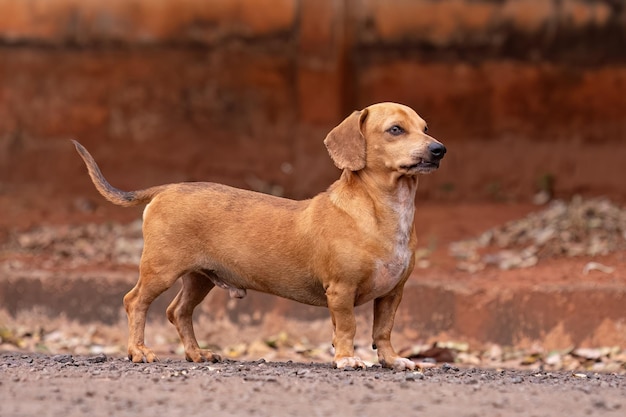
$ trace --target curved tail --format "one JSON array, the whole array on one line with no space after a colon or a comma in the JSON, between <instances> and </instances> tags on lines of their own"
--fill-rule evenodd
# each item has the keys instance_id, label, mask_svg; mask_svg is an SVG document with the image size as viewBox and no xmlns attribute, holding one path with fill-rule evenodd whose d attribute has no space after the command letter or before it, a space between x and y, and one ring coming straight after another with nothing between
<instances>
[{"instance_id":1,"label":"curved tail","mask_svg":"<svg viewBox=\"0 0 626 417\"><path fill-rule=\"evenodd\" d=\"M162 191L162 187L154 187L143 190L135 191L123 191L112 186L104 177L95 161L91 155L79 142L72 140L74 146L86 165L91 179L99 193L109 201L117 205L128 207L149 203L155 195Z\"/></svg>"}]
</instances>

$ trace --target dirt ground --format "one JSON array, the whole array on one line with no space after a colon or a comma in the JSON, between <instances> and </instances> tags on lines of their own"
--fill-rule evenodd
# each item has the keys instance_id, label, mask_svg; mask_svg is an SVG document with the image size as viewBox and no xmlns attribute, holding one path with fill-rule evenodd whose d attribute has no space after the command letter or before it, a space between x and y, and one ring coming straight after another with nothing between
<instances>
[{"instance_id":1,"label":"dirt ground","mask_svg":"<svg viewBox=\"0 0 626 417\"><path fill-rule=\"evenodd\" d=\"M394 415L465 416L557 416L622 415L626 406L626 379L625 375L462 368L446 364L419 372L396 372L375 366L366 370L349 371L332 369L328 364L265 361L247 362L229 361L213 364L195 364L177 360L168 360L153 364L134 364L119 358L108 358L103 355L84 357L15 353L2 353L0 357L0 415L8 417L41 415L70 417L79 415L106 416L167 415L171 417L196 415L253 416L311 415L378 416L390 412Z\"/></svg>"}]
</instances>

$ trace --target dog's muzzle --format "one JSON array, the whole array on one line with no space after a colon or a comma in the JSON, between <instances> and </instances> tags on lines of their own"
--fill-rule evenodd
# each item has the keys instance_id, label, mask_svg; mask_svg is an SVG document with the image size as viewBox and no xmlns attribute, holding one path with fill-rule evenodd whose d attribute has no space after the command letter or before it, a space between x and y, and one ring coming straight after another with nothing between
<instances>
[{"instance_id":1,"label":"dog's muzzle","mask_svg":"<svg viewBox=\"0 0 626 417\"><path fill-rule=\"evenodd\" d=\"M433 142L428 147L428 158L420 158L413 164L400 166L401 169L410 173L419 173L424 174L432 172L438 168L441 160L444 156L447 150L443 144L437 142Z\"/></svg>"}]
</instances>

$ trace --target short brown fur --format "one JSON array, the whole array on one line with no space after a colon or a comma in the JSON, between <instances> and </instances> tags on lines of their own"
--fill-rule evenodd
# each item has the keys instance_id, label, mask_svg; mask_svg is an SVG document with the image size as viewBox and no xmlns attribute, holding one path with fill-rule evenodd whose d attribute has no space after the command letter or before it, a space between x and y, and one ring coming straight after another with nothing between
<instances>
[{"instance_id":1,"label":"short brown fur","mask_svg":"<svg viewBox=\"0 0 626 417\"><path fill-rule=\"evenodd\" d=\"M143 227L144 245L137 285L123 298L129 325L128 356L134 362L153 362L158 358L144 343L146 312L154 299L182 278L183 287L167 309L168 319L175 325L184 346L186 359L197 362L220 360L219 355L199 347L194 334L192 319L193 310L215 286L227 289L233 297L243 297L248 289L269 293L311 305L329 307L333 325L334 367L365 367L364 361L354 355L353 341L356 329L354 307L370 301L374 302L373 342L382 365L402 370L415 368L414 362L398 356L390 341L395 312L400 302L404 285L413 268L416 239L413 223L417 174L434 171L445 153L445 147L425 133L426 124L411 108L394 103L379 103L351 115L329 133L324 141L334 162L343 172L339 180L310 200L295 201L210 183L184 183L164 185L133 192L118 191L105 180L92 157L78 142L73 141L98 191L111 202L124 206L146 204Z\"/></svg>"}]
</instances>

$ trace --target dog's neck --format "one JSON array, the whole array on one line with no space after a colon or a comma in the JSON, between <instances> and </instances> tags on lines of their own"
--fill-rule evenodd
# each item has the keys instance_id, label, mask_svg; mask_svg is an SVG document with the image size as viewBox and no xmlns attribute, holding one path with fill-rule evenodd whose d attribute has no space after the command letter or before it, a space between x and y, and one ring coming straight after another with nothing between
<instances>
[{"instance_id":1,"label":"dog's neck","mask_svg":"<svg viewBox=\"0 0 626 417\"><path fill-rule=\"evenodd\" d=\"M415 197L418 184L417 176L391 175L387 178L377 175L372 175L365 170L354 172L344 170L340 179L333 184L329 190L331 200L339 207L349 212L354 211L354 215L364 216L369 214L373 222L378 223L388 220L408 233L412 230L415 206ZM363 199L367 200L368 204L362 204ZM364 211L364 206L370 209Z\"/></svg>"},{"instance_id":2,"label":"dog's neck","mask_svg":"<svg viewBox=\"0 0 626 417\"><path fill-rule=\"evenodd\" d=\"M418 184L418 178L414 176L401 175L397 173L392 173L387 176L379 175L375 175L365 170L354 172L345 170L341 179L345 178L346 182L352 183L361 188L371 195L373 200L380 204L396 206L401 205L408 205L413 206Z\"/></svg>"}]
</instances>

